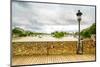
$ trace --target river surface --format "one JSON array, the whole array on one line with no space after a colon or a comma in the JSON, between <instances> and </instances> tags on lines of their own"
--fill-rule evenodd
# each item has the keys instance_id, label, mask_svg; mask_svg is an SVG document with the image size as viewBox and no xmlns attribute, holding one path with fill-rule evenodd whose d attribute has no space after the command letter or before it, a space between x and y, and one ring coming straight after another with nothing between
<instances>
[{"instance_id":1,"label":"river surface","mask_svg":"<svg viewBox=\"0 0 100 67\"><path fill-rule=\"evenodd\" d=\"M32 36L22 37L15 38L11 41L16 42L20 42L33 41L78 41L78 38L72 35L68 35L61 38L57 38L53 37L50 35L40 35L36 36Z\"/></svg>"}]
</instances>

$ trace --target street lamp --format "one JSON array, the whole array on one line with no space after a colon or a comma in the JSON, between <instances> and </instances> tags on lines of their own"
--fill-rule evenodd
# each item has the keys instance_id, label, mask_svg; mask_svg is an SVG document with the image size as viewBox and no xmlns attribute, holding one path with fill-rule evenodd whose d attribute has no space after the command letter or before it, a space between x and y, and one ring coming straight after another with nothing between
<instances>
[{"instance_id":1,"label":"street lamp","mask_svg":"<svg viewBox=\"0 0 100 67\"><path fill-rule=\"evenodd\" d=\"M83 54L82 44L80 42L80 38L81 40L80 35L80 23L82 14L79 9L77 14L76 12L76 14L79 26L78 24L78 27L79 31L78 32L79 38L78 36L78 41L77 50L77 54Z\"/></svg>"}]
</instances>

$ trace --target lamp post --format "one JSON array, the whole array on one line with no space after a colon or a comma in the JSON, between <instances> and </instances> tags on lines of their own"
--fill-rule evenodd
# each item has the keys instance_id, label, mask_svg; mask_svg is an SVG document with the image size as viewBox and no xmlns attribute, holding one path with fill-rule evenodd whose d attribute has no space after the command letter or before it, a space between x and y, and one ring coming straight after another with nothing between
<instances>
[{"instance_id":1,"label":"lamp post","mask_svg":"<svg viewBox=\"0 0 100 67\"><path fill-rule=\"evenodd\" d=\"M79 9L77 14L76 12L76 14L78 22L79 26L78 24L78 33L79 37L78 35L78 41L77 50L77 54L83 54L82 44L80 42L80 38L81 40L80 35L80 23L82 14Z\"/></svg>"}]
</instances>

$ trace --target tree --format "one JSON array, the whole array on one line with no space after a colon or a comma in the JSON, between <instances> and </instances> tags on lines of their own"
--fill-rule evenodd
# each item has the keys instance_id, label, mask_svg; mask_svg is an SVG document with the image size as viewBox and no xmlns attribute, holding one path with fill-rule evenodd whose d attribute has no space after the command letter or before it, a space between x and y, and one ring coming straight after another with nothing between
<instances>
[{"instance_id":1,"label":"tree","mask_svg":"<svg viewBox=\"0 0 100 67\"><path fill-rule=\"evenodd\" d=\"M20 28L16 27L12 30L12 33L13 35L21 37L22 36L26 36L26 34L24 30Z\"/></svg>"},{"instance_id":2,"label":"tree","mask_svg":"<svg viewBox=\"0 0 100 67\"><path fill-rule=\"evenodd\" d=\"M91 34L96 34L96 23L93 23L95 24L91 24L93 25L91 26L89 31L90 31Z\"/></svg>"},{"instance_id":3,"label":"tree","mask_svg":"<svg viewBox=\"0 0 100 67\"><path fill-rule=\"evenodd\" d=\"M65 34L68 34L65 32L61 32L55 31L57 32L50 33L54 36L52 37L61 38L65 36Z\"/></svg>"},{"instance_id":4,"label":"tree","mask_svg":"<svg viewBox=\"0 0 100 67\"><path fill-rule=\"evenodd\" d=\"M17 27L13 29L12 32L14 34L19 34L23 33L24 30L20 28Z\"/></svg>"},{"instance_id":5,"label":"tree","mask_svg":"<svg viewBox=\"0 0 100 67\"><path fill-rule=\"evenodd\" d=\"M87 38L87 37L91 37L92 34L96 34L96 23L93 23L90 27L83 30L82 30L80 34L82 35L80 36Z\"/></svg>"}]
</instances>

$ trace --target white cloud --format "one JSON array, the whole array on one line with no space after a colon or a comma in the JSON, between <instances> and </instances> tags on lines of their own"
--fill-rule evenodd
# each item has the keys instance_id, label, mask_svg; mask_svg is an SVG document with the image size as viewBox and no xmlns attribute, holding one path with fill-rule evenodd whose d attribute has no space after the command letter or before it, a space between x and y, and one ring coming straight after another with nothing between
<instances>
[{"instance_id":1,"label":"white cloud","mask_svg":"<svg viewBox=\"0 0 100 67\"><path fill-rule=\"evenodd\" d=\"M79 10L80 9L83 14L82 16L81 29L83 29L90 26L91 24L95 22L95 7L88 6L84 6L68 5L52 4L41 3L25 2L16 2L16 1L12 3L12 23L13 27L20 26L18 27L23 27L24 29L40 32L46 32L61 31L77 31L78 29L78 24L76 14L77 10Z\"/></svg>"}]
</instances>

